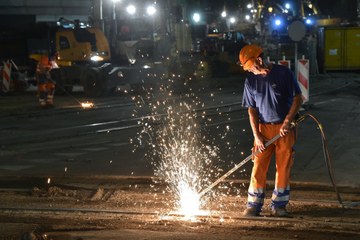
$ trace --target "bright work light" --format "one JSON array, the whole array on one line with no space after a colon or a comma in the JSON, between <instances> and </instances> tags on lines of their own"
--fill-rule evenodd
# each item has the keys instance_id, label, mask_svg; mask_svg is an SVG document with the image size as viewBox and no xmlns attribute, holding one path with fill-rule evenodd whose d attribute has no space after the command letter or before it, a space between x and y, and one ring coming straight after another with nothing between
<instances>
[{"instance_id":1,"label":"bright work light","mask_svg":"<svg viewBox=\"0 0 360 240\"><path fill-rule=\"evenodd\" d=\"M147 10L147 14L150 15L154 15L156 12L156 8L153 6L148 6L146 12Z\"/></svg>"},{"instance_id":2,"label":"bright work light","mask_svg":"<svg viewBox=\"0 0 360 240\"><path fill-rule=\"evenodd\" d=\"M136 7L133 5L129 5L128 7L127 5L126 11L130 14L132 15L135 14L136 10Z\"/></svg>"},{"instance_id":3,"label":"bright work light","mask_svg":"<svg viewBox=\"0 0 360 240\"><path fill-rule=\"evenodd\" d=\"M194 12L193 17L194 22L198 23L199 22L201 18L199 13L195 13Z\"/></svg>"}]
</instances>

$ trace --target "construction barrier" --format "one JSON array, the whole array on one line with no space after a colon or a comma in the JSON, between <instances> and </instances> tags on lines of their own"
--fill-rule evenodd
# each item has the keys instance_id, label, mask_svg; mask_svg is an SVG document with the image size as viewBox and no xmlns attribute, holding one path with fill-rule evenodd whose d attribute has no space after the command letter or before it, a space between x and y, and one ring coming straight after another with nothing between
<instances>
[{"instance_id":1,"label":"construction barrier","mask_svg":"<svg viewBox=\"0 0 360 240\"><path fill-rule=\"evenodd\" d=\"M283 58L283 59L278 61L278 64L281 65L288 67L290 70L291 68L291 64L290 60L286 60L284 55Z\"/></svg>"},{"instance_id":2,"label":"construction barrier","mask_svg":"<svg viewBox=\"0 0 360 240\"><path fill-rule=\"evenodd\" d=\"M12 64L9 60L5 62L2 63L4 63L2 71L2 76L1 91L5 93L8 93L10 91L11 85L11 72Z\"/></svg>"},{"instance_id":3,"label":"construction barrier","mask_svg":"<svg viewBox=\"0 0 360 240\"><path fill-rule=\"evenodd\" d=\"M274 64L275 64L275 61L270 60L270 57L268 55L267 60L268 62Z\"/></svg>"},{"instance_id":4,"label":"construction barrier","mask_svg":"<svg viewBox=\"0 0 360 240\"><path fill-rule=\"evenodd\" d=\"M296 74L299 85L302 92L302 94L303 102L305 103L309 101L309 61L310 60L302 58L304 59L299 59L297 63L297 72Z\"/></svg>"}]
</instances>

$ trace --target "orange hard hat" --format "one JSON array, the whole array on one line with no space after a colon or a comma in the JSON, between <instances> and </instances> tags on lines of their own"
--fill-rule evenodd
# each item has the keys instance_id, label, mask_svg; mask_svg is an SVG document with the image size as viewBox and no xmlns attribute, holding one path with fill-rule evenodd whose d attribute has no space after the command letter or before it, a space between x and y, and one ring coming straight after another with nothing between
<instances>
[{"instance_id":1,"label":"orange hard hat","mask_svg":"<svg viewBox=\"0 0 360 240\"><path fill-rule=\"evenodd\" d=\"M244 70L247 70L251 68L255 63L255 59L259 57L263 51L264 50L260 47L256 45L248 45L244 47L240 50L239 57L240 63Z\"/></svg>"}]
</instances>

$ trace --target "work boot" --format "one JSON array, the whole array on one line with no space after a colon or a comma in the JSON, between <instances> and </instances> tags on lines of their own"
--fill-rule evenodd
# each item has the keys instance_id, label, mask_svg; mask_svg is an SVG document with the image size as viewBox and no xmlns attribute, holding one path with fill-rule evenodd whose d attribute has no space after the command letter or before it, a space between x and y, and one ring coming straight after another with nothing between
<instances>
[{"instance_id":1,"label":"work boot","mask_svg":"<svg viewBox=\"0 0 360 240\"><path fill-rule=\"evenodd\" d=\"M260 216L260 211L255 207L249 207L245 209L243 213L243 216L246 217L253 217Z\"/></svg>"},{"instance_id":2,"label":"work boot","mask_svg":"<svg viewBox=\"0 0 360 240\"><path fill-rule=\"evenodd\" d=\"M277 208L273 208L271 212L271 215L275 217L289 217L289 214L285 208L286 207L275 207Z\"/></svg>"}]
</instances>

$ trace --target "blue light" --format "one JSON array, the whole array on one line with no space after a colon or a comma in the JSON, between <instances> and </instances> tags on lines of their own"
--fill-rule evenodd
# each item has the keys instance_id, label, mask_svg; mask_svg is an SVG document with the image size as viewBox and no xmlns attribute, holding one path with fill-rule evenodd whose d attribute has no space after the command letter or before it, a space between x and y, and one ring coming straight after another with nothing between
<instances>
[{"instance_id":1,"label":"blue light","mask_svg":"<svg viewBox=\"0 0 360 240\"><path fill-rule=\"evenodd\" d=\"M313 23L314 22L310 19L306 19L305 22L307 25L312 25Z\"/></svg>"},{"instance_id":2,"label":"blue light","mask_svg":"<svg viewBox=\"0 0 360 240\"><path fill-rule=\"evenodd\" d=\"M273 19L272 18L271 24L272 26L270 27L274 30L273 31L275 30L278 31L282 31L284 27L286 24L286 22L282 17L278 16Z\"/></svg>"}]
</instances>

